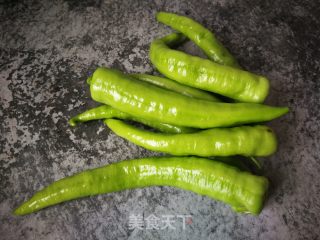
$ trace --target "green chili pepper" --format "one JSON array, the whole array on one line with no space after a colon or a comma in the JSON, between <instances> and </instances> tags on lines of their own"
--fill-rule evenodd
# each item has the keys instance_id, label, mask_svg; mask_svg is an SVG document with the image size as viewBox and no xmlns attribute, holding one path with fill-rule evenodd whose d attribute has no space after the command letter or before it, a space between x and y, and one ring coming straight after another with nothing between
<instances>
[{"instance_id":1,"label":"green chili pepper","mask_svg":"<svg viewBox=\"0 0 320 240\"><path fill-rule=\"evenodd\" d=\"M264 77L246 71L215 63L209 60L189 55L180 51L170 49L168 46L174 45L177 40L178 42L181 35L174 33L163 38L154 40L151 44L150 51L150 59L153 64L161 73L167 77L183 84L204 90L217 93L221 95L229 97L242 102L247 102L262 103L267 96L269 89L269 81Z\"/></svg>"},{"instance_id":2,"label":"green chili pepper","mask_svg":"<svg viewBox=\"0 0 320 240\"><path fill-rule=\"evenodd\" d=\"M123 121L111 119L108 119L104 121L110 129L118 135L138 145L150 150L167 153L180 156L192 155L205 157L214 156L229 156L233 155L254 156L267 156L272 154L276 151L277 145L276 137L272 130L269 127L260 125L254 126L243 126L231 128L216 128L199 131L194 133L176 134L166 134L156 133L140 129L131 125L124 123Z\"/></svg>"},{"instance_id":3,"label":"green chili pepper","mask_svg":"<svg viewBox=\"0 0 320 240\"><path fill-rule=\"evenodd\" d=\"M129 74L132 76L138 79L158 86L167 89L187 96L210 101L221 102L221 100L210 93L209 93L205 91L180 84L179 83L166 78L151 75L143 74Z\"/></svg>"},{"instance_id":4,"label":"green chili pepper","mask_svg":"<svg viewBox=\"0 0 320 240\"><path fill-rule=\"evenodd\" d=\"M187 36L191 40L204 51L208 58L220 64L226 65L234 67L241 68L240 67L237 61L232 55L222 44L215 36L213 33L194 20L187 17L171 13L163 12L159 12L156 16L157 20L162 23L169 26L175 30L180 32Z\"/></svg>"},{"instance_id":5,"label":"green chili pepper","mask_svg":"<svg viewBox=\"0 0 320 240\"><path fill-rule=\"evenodd\" d=\"M116 118L126 120L130 120L141 123L145 125L153 128L162 132L169 133L188 133L197 131L197 129L187 127L171 125L171 124L157 122L155 121L151 121L140 118L135 117L124 112L118 110L110 106L106 105L103 105L98 107L90 109L84 112L77 115L69 120L69 124L74 127L79 122L85 122L93 120L104 119Z\"/></svg>"},{"instance_id":6,"label":"green chili pepper","mask_svg":"<svg viewBox=\"0 0 320 240\"><path fill-rule=\"evenodd\" d=\"M273 107L265 105L249 103L222 103L202 100L188 97L135 79L118 71L105 68L98 68L93 75L90 86L91 95L93 100L109 105L133 116L153 121L161 122L181 126L200 128L207 128L227 126L238 125L245 123L261 122L271 120L280 116L288 112L288 108L284 107Z\"/></svg>"},{"instance_id":7,"label":"green chili pepper","mask_svg":"<svg viewBox=\"0 0 320 240\"><path fill-rule=\"evenodd\" d=\"M161 158L148 158L124 161L112 164L99 168L90 170L65 178L53 183L37 193L29 200L16 209L14 213L18 215L28 214L49 206L73 199L100 194L114 192L129 189L151 186L172 186L187 190L219 200L231 205L234 210L241 212L245 212L255 214L259 214L262 208L268 185L268 180L263 177L253 175L226 164L209 159L190 157L163 157Z\"/></svg>"}]
</instances>

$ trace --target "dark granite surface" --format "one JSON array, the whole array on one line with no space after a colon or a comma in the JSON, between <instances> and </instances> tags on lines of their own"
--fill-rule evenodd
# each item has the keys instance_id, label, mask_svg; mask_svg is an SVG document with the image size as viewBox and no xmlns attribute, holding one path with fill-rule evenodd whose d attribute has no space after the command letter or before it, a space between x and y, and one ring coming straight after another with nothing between
<instances>
[{"instance_id":1,"label":"dark granite surface","mask_svg":"<svg viewBox=\"0 0 320 240\"><path fill-rule=\"evenodd\" d=\"M0 116L2 120L0 143L0 239L261 239L320 239L320 161L320 133L319 29L320 5L318 0L302 1L230 1L226 0L208 1L159 1L92 1L0 1ZM169 28L157 23L153 17L158 10L171 11L191 16L212 30L239 60L242 66L251 71L265 75L271 80L271 93L268 99L268 104L289 106L291 110L289 114L270 123L279 137L279 151L275 155L264 160L264 174L272 180L270 195L263 211L259 217L235 214L226 205L192 193L169 187L156 187L126 191L93 197L58 205L25 217L12 216L12 210L38 190L53 181L77 172L125 159L156 155L117 137L100 122L85 124L73 129L68 126L67 121L70 117L96 104L90 98L85 79L97 66L104 65L130 72L154 72L148 57L148 46L152 39L170 32ZM146 218L152 214L160 218L170 214L175 218L175 229L151 230L129 229L129 221L133 214L141 214ZM184 230L179 222L177 215L192 215ZM183 49L198 55L199 50L189 43Z\"/></svg>"}]
</instances>

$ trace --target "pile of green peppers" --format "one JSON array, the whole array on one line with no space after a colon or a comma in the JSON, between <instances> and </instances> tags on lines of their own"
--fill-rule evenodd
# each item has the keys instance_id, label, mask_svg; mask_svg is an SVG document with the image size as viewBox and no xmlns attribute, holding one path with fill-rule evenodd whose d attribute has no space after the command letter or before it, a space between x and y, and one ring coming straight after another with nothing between
<instances>
[{"instance_id":1,"label":"pile of green peppers","mask_svg":"<svg viewBox=\"0 0 320 240\"><path fill-rule=\"evenodd\" d=\"M261 212L268 188L268 178L254 174L248 168L242 167L240 155L250 158L270 156L277 150L277 141L274 131L261 123L280 117L288 112L288 108L268 106L263 103L269 92L269 80L264 77L244 70L233 56L218 40L212 32L190 18L170 13L161 12L156 15L158 21L172 28L178 32L154 40L150 47L150 60L163 77L139 73L129 74L105 67L99 67L88 79L92 100L103 104L79 114L68 122L74 127L77 123L100 119L117 135L147 149L165 153L174 156L156 157L123 161L83 172L60 180L41 190L15 210L16 215L28 214L58 203L82 197L128 189L152 186L172 186L187 190L228 203L234 211L258 215ZM189 38L207 55L208 59L192 56L173 48L183 43ZM148 127L140 128L139 123Z\"/></svg>"}]
</instances>

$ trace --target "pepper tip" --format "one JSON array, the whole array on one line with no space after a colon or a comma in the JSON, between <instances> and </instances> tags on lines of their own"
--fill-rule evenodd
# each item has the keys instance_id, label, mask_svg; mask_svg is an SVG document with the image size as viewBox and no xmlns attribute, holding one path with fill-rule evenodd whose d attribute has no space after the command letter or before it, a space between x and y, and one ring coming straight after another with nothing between
<instances>
[{"instance_id":1,"label":"pepper tip","mask_svg":"<svg viewBox=\"0 0 320 240\"><path fill-rule=\"evenodd\" d=\"M23 214L21 210L21 206L20 206L13 211L13 215L18 216L24 215Z\"/></svg>"},{"instance_id":2,"label":"pepper tip","mask_svg":"<svg viewBox=\"0 0 320 240\"><path fill-rule=\"evenodd\" d=\"M71 127L74 127L78 124L76 124L76 120L73 118L71 118L68 122Z\"/></svg>"}]
</instances>

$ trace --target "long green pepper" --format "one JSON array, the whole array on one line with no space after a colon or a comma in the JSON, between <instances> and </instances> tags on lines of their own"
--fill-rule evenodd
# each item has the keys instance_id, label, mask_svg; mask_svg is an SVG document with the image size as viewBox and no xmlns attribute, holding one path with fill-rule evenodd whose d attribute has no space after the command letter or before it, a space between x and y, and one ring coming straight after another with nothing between
<instances>
[{"instance_id":1,"label":"long green pepper","mask_svg":"<svg viewBox=\"0 0 320 240\"><path fill-rule=\"evenodd\" d=\"M170 134L156 133L140 129L131 125L127 124L119 120L109 119L104 121L110 129L118 135L138 145L150 150L168 153L174 155L183 156L192 155L205 157L216 156L229 156L233 155L254 156L267 156L272 154L276 151L277 145L276 137L272 130L269 127L260 125L252 126L243 126L231 128L215 128L206 130L198 131L194 133L176 134Z\"/></svg>"},{"instance_id":2,"label":"long green pepper","mask_svg":"<svg viewBox=\"0 0 320 240\"><path fill-rule=\"evenodd\" d=\"M247 123L262 122L271 120L287 113L288 108L284 107L273 107L265 105L249 103L224 103L201 100L185 96L135 79L116 70L104 68L98 68L93 75L90 86L91 97L96 101L109 105L133 116L149 120L172 124L174 125L198 128L206 128L232 126Z\"/></svg>"},{"instance_id":3,"label":"long green pepper","mask_svg":"<svg viewBox=\"0 0 320 240\"><path fill-rule=\"evenodd\" d=\"M227 97L243 102L262 103L268 95L269 89L269 81L264 77L246 71L223 65L218 64L206 59L204 59L175 50L168 48L179 42L182 34L174 33L161 38L154 40L151 44L149 53L151 61L156 68L164 75L169 78L186 85L208 91L220 94Z\"/></svg>"},{"instance_id":4,"label":"long green pepper","mask_svg":"<svg viewBox=\"0 0 320 240\"><path fill-rule=\"evenodd\" d=\"M56 204L74 199L100 194L109 193L129 189L146 187L151 186L171 186L194 192L203 195L222 201L230 205L235 211L255 214L259 214L262 208L268 186L268 180L264 177L256 176L223 163L208 159L192 157L163 157L161 158L148 158L124 161L108 165L103 167L90 170L65 178L55 182L38 192L30 199L17 208L14 213L17 215L25 215Z\"/></svg>"}]
</instances>

